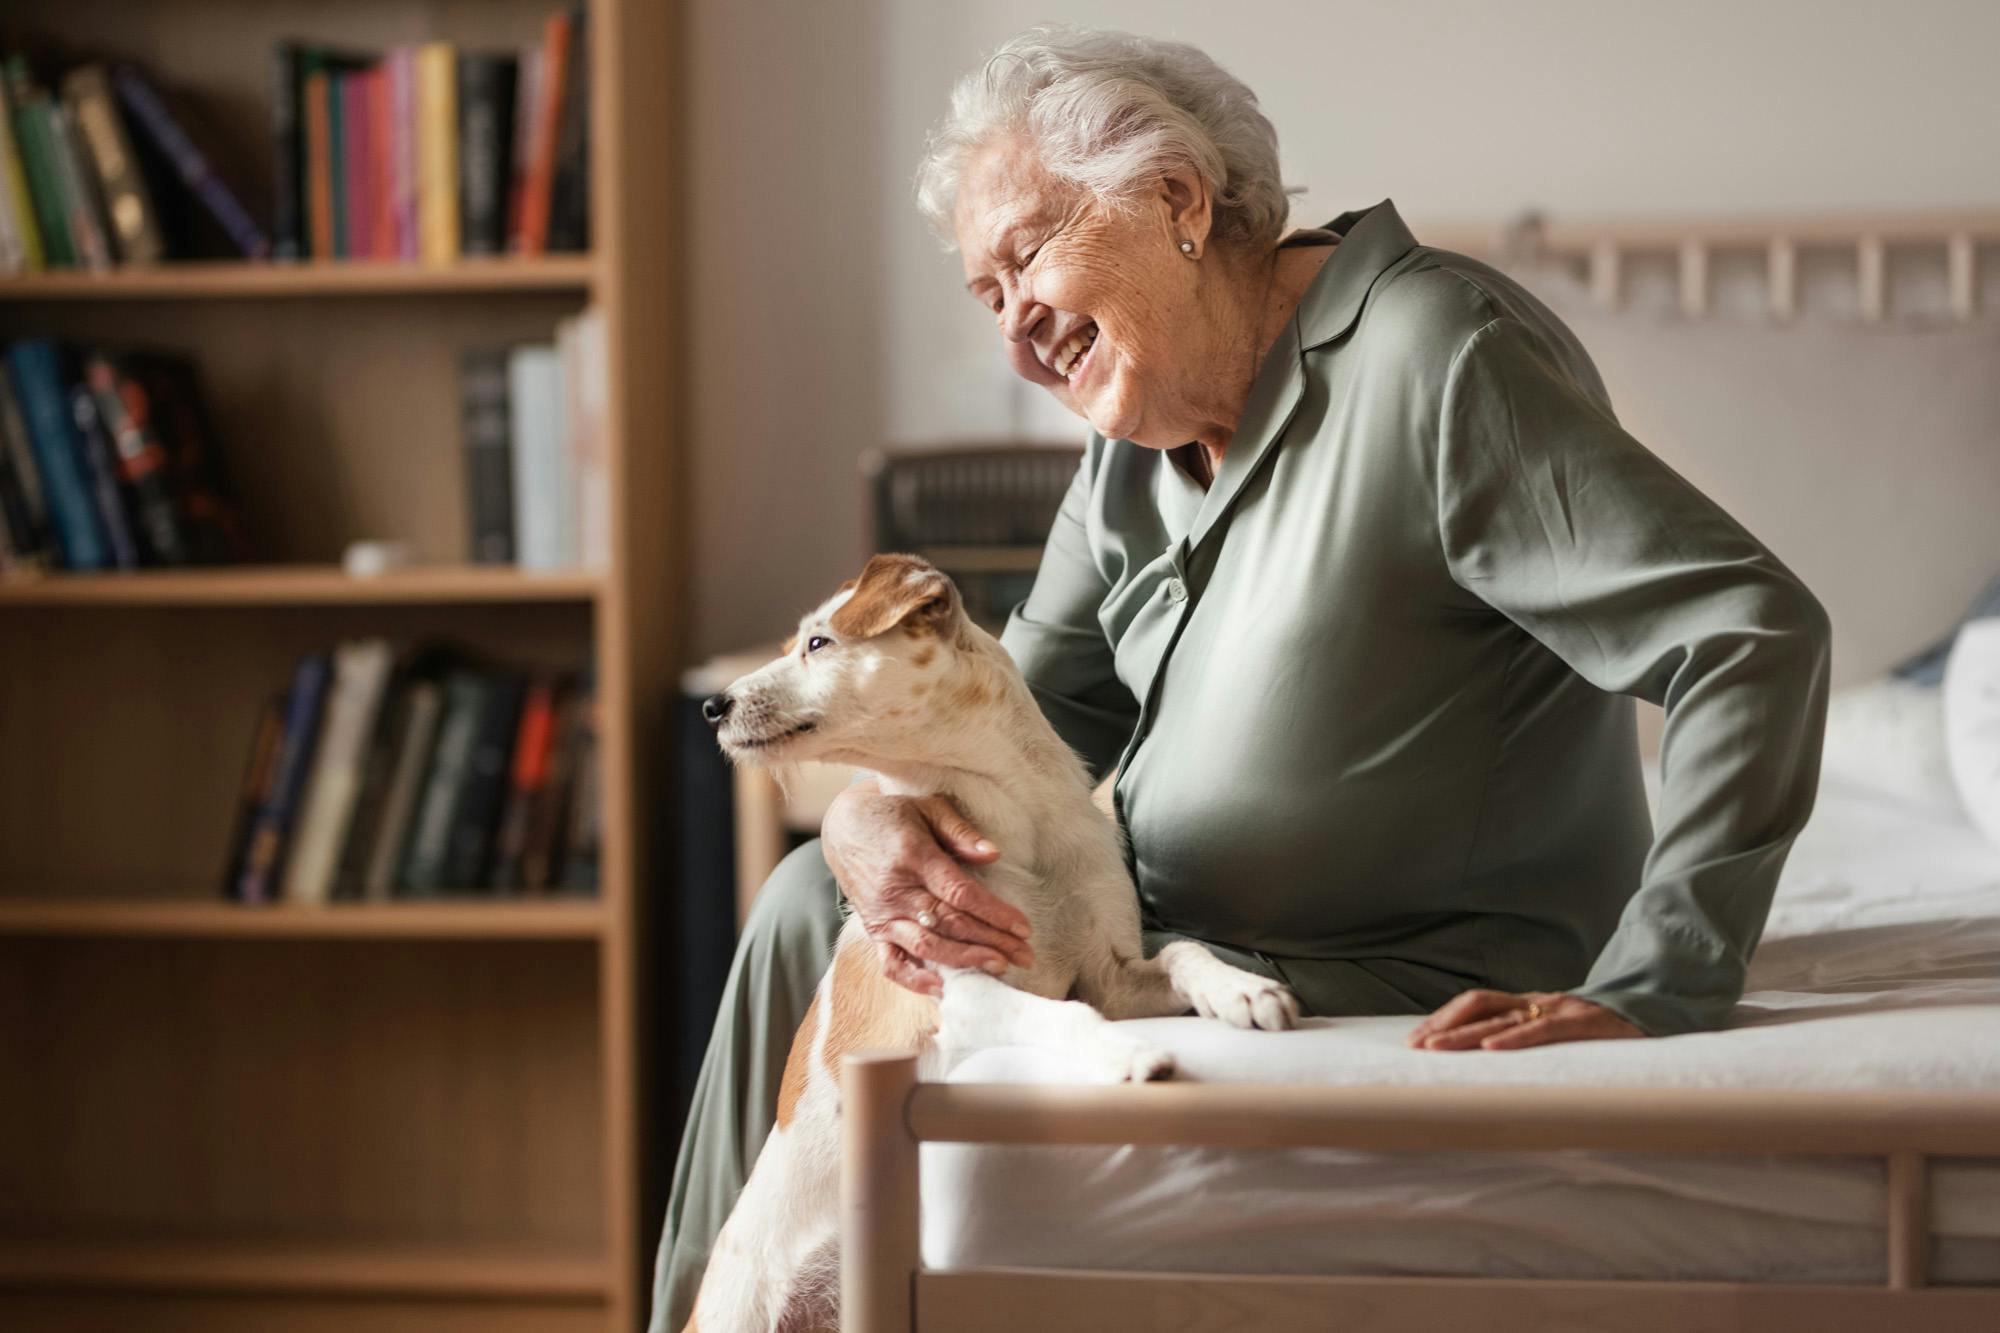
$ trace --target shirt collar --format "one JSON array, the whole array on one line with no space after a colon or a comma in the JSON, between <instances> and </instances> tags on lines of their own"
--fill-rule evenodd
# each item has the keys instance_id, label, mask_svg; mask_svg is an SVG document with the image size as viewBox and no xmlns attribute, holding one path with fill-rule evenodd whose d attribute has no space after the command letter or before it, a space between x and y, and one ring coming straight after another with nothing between
<instances>
[{"instance_id":1,"label":"shirt collar","mask_svg":"<svg viewBox=\"0 0 2000 1333\"><path fill-rule=\"evenodd\" d=\"M1368 209L1345 212L1325 226L1343 238L1303 295L1296 316L1302 352L1343 336L1355 323L1370 289L1381 274L1418 244L1390 200L1386 199Z\"/></svg>"}]
</instances>

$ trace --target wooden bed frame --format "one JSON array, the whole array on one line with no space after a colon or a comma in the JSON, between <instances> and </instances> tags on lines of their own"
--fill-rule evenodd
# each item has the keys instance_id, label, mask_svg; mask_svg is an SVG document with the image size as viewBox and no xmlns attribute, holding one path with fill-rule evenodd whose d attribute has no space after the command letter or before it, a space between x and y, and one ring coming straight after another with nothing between
<instances>
[{"instance_id":1,"label":"wooden bed frame","mask_svg":"<svg viewBox=\"0 0 2000 1333\"><path fill-rule=\"evenodd\" d=\"M1545 1333L1616 1328L1621 1333L1805 1333L1970 1333L2000 1329L2000 1285L1929 1287L1929 1157L2000 1158L2000 1094L1493 1087L1339 1087L1166 1083L1112 1087L918 1083L915 1058L900 1054L850 1055L843 1070L842 1333L1105 1333L1112 1330L1340 1330L1344 1333L1399 1333L1460 1325L1490 1333ZM1240 1148L1328 1147L1364 1151L1553 1151L1877 1156L1886 1160L1887 1286L1527 1279L1334 1277L1035 1269L923 1269L918 1250L919 1145L925 1141L1033 1145L1177 1145Z\"/></svg>"}]
</instances>

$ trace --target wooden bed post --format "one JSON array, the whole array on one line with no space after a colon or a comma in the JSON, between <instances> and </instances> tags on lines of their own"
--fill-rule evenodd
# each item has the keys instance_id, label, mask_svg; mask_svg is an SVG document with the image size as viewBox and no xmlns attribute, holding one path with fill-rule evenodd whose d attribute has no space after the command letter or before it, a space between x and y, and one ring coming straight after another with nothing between
<instances>
[{"instance_id":1,"label":"wooden bed post","mask_svg":"<svg viewBox=\"0 0 2000 1333\"><path fill-rule=\"evenodd\" d=\"M918 1201L918 1144L907 1123L907 1101L917 1082L917 1061L913 1055L877 1052L848 1055L842 1065L841 1246L841 1333L912 1333L914 1277L919 1264Z\"/></svg>"}]
</instances>

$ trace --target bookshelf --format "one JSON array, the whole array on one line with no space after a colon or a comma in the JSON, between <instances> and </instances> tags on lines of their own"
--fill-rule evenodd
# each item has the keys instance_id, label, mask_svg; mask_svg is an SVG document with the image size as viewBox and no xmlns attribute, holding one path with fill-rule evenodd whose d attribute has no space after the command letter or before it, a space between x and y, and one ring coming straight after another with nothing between
<instances>
[{"instance_id":1,"label":"bookshelf","mask_svg":"<svg viewBox=\"0 0 2000 1333\"><path fill-rule=\"evenodd\" d=\"M167 344L199 358L242 509L269 564L0 580L0 1070L0 1325L16 1331L102 1326L216 1329L627 1330L641 1325L658 1201L641 1197L649 1166L645 1114L647 904L660 890L656 776L679 659L683 526L676 492L676 217L669 191L678 150L676 8L643 0L589 0L591 252L450 262L183 263L0 280L0 336ZM303 652L362 635L452 641L528 667L596 666L604 808L602 883L597 897L241 907L221 900L220 876L257 705ZM604 570L537 573L468 564L456 357L465 346L539 340L588 303L603 312L612 559ZM206 124L232 138L247 197L266 188L270 43L298 36L361 49L437 39L490 50L529 46L553 1L64 0L9 28L9 43L137 59L203 97ZM408 541L419 565L365 580L339 570L340 548L359 536Z\"/></svg>"}]
</instances>

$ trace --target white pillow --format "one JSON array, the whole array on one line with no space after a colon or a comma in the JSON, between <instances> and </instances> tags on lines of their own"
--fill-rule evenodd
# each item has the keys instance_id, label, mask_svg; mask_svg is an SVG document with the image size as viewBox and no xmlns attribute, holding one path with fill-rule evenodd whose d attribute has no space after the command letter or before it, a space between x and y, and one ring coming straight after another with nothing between
<instances>
[{"instance_id":1,"label":"white pillow","mask_svg":"<svg viewBox=\"0 0 2000 1333\"><path fill-rule=\"evenodd\" d=\"M1943 689L1946 741L1950 767L1962 803L1974 822L1989 839L2000 845L2000 617L1970 621L1959 630L1946 665Z\"/></svg>"},{"instance_id":2,"label":"white pillow","mask_svg":"<svg viewBox=\"0 0 2000 1333\"><path fill-rule=\"evenodd\" d=\"M1829 700L1821 764L1822 780L1832 778L1866 791L1956 814L1961 803L1947 757L1942 692L1938 686L1923 685L1891 677L1833 692Z\"/></svg>"}]
</instances>

